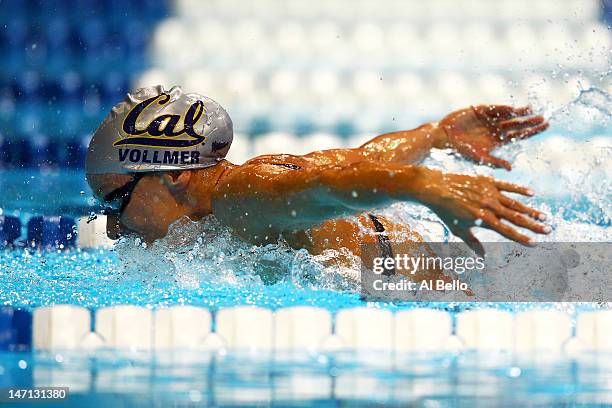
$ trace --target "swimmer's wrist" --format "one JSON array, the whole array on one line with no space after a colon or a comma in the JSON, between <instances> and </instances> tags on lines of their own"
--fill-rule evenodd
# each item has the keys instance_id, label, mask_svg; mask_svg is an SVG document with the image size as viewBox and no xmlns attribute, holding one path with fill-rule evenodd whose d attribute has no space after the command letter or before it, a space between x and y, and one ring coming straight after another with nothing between
<instances>
[{"instance_id":1,"label":"swimmer's wrist","mask_svg":"<svg viewBox=\"0 0 612 408\"><path fill-rule=\"evenodd\" d=\"M418 202L428 205L436 203L439 200L441 193L440 189L444 183L444 173L436 169L420 166L415 168L415 172L413 176L413 181L411 185L412 197L410 197Z\"/></svg>"},{"instance_id":2,"label":"swimmer's wrist","mask_svg":"<svg viewBox=\"0 0 612 408\"><path fill-rule=\"evenodd\" d=\"M434 142L433 145L434 148L443 149L451 147L448 135L446 131L443 126L436 122L430 123L431 129L431 133Z\"/></svg>"}]
</instances>

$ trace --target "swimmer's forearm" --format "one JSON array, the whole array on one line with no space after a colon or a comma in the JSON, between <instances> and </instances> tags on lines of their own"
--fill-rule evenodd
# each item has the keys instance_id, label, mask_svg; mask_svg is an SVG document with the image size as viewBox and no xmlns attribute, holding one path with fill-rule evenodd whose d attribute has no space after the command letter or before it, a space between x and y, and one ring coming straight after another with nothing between
<instances>
[{"instance_id":1,"label":"swimmer's forearm","mask_svg":"<svg viewBox=\"0 0 612 408\"><path fill-rule=\"evenodd\" d=\"M364 161L346 165L304 167L300 170L291 170L278 166L271 166L264 163L254 163L246 164L228 172L219 182L213 200L213 211L217 217L235 229L251 235L271 230L284 231L297 228L308 228L328 219L355 214L360 211L385 206L398 201L415 201L427 205L428 194L423 194L429 183L439 171L416 166L370 161Z\"/></svg>"},{"instance_id":2,"label":"swimmer's forearm","mask_svg":"<svg viewBox=\"0 0 612 408\"><path fill-rule=\"evenodd\" d=\"M363 210L378 206L382 206L399 201L414 201L423 202L423 191L430 181L432 173L439 173L441 172L423 167L393 163L367 162L362 162L349 166L323 170L318 181L333 197L347 207L352 209Z\"/></svg>"},{"instance_id":3,"label":"swimmer's forearm","mask_svg":"<svg viewBox=\"0 0 612 408\"><path fill-rule=\"evenodd\" d=\"M427 157L432 148L444 148L448 147L448 140L447 135L443 128L436 123L430 123L411 130L393 132L378 136L360 146L367 154L370 159L376 160L391 161L401 163L417 163Z\"/></svg>"},{"instance_id":4,"label":"swimmer's forearm","mask_svg":"<svg viewBox=\"0 0 612 408\"><path fill-rule=\"evenodd\" d=\"M213 200L235 204L239 202L258 202L265 207L266 203L279 202L297 202L296 197L316 197L316 201L308 198L309 206L340 207L355 209L365 209L389 204L396 201L419 201L423 190L439 171L420 166L408 165L392 162L363 161L349 164L307 167L300 170L289 171L280 166L269 166L263 163L245 164L228 173L219 182Z\"/></svg>"}]
</instances>

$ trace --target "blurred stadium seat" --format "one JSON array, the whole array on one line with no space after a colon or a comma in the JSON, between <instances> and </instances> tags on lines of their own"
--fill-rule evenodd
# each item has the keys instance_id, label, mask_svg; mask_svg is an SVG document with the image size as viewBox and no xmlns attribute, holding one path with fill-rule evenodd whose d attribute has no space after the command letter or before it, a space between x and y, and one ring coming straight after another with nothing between
<instances>
[{"instance_id":1,"label":"blurred stadium seat","mask_svg":"<svg viewBox=\"0 0 612 408\"><path fill-rule=\"evenodd\" d=\"M4 166L57 166L82 167L84 155L84 135L92 132L115 103L123 98L131 86L132 76L149 65L148 51L149 37L157 23L167 14L168 6L166 0L143 0L129 1L109 0L49 1L35 0L5 0L0 6L0 49L4 60L0 67L0 121L2 137L1 154L9 157Z\"/></svg>"},{"instance_id":2,"label":"blurred stadium seat","mask_svg":"<svg viewBox=\"0 0 612 408\"><path fill-rule=\"evenodd\" d=\"M449 110L474 103L524 103L534 96L553 104L566 103L579 88L595 81L596 74L610 69L612 39L609 28L612 0L347 0L325 1L281 0L91 0L46 2L39 0L5 0L0 15L0 47L4 59L0 67L0 104L1 154L11 156L10 165L56 165L81 166L84 141L110 109L131 88L152 85L182 85L189 91L202 93L220 101L233 117L235 129L250 145L236 153L236 160L243 160L250 154L277 151L295 152L345 144L355 134L369 134L416 126L427 120L438 119Z\"/></svg>"}]
</instances>

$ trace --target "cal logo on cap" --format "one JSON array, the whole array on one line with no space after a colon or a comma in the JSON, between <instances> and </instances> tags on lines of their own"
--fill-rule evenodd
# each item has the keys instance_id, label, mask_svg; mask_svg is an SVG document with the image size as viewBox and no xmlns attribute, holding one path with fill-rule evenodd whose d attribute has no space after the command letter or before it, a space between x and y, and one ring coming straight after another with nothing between
<instances>
[{"instance_id":1,"label":"cal logo on cap","mask_svg":"<svg viewBox=\"0 0 612 408\"><path fill-rule=\"evenodd\" d=\"M127 96L126 100L115 106L92 138L88 149L86 170L88 174L121 173L140 171L153 171L187 169L207 167L215 164L226 156L233 138L233 126L228 114L218 103L207 97L195 94L185 94L180 87L174 87L167 91L161 86L137 89Z\"/></svg>"},{"instance_id":2,"label":"cal logo on cap","mask_svg":"<svg viewBox=\"0 0 612 408\"><path fill-rule=\"evenodd\" d=\"M171 99L170 94L162 93L137 104L133 109L129 111L123 123L122 129L128 137L115 141L114 146L137 145L141 146L170 147L182 148L195 146L202 143L206 140L206 136L197 133L194 127L202 117L204 113L204 103L200 100L196 100L183 115L179 114L163 114L154 118L143 129L139 129L137 125L139 117L151 104L166 105ZM182 136L188 136L188 139L178 138Z\"/></svg>"}]
</instances>

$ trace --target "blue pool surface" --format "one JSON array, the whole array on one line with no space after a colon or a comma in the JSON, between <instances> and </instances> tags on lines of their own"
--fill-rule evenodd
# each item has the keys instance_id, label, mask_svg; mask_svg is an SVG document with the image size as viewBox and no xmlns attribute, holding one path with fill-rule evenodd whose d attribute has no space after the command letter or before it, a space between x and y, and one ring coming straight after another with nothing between
<instances>
[{"instance_id":1,"label":"blue pool surface","mask_svg":"<svg viewBox=\"0 0 612 408\"><path fill-rule=\"evenodd\" d=\"M366 355L350 353L312 354L277 356L274 360L265 354L253 354L158 353L154 356L144 353L99 352L94 354L57 353L0 353L0 386L32 386L34 379L53 385L70 387L71 397L60 406L81 407L146 407L244 405L308 406L314 404L325 406L370 406L380 404L421 407L463 407L570 406L581 407L608 406L612 403L609 379L612 374L612 355L586 355L576 358L549 355L513 356L497 353L480 354L476 353L440 353L395 355L370 353ZM46 402L44 406L57 406Z\"/></svg>"}]
</instances>

